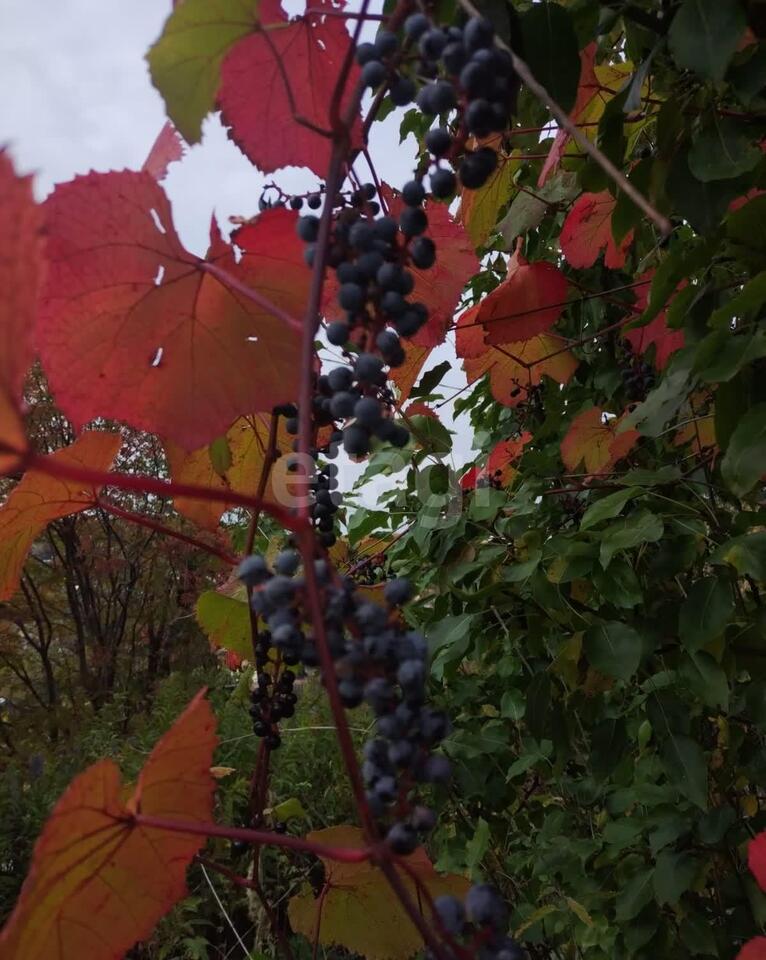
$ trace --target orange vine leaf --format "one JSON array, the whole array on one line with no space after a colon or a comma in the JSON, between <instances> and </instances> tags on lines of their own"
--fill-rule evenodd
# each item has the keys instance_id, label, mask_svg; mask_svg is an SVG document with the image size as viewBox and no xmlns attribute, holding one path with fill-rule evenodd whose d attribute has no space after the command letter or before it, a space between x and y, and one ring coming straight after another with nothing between
<instances>
[{"instance_id":1,"label":"orange vine leaf","mask_svg":"<svg viewBox=\"0 0 766 960\"><path fill-rule=\"evenodd\" d=\"M110 759L100 761L75 778L55 806L35 846L31 867L12 915L0 935L0 954L7 960L73 960L117 960L137 941L148 937L157 922L186 893L185 870L205 838L136 825L133 816L138 813L184 821L209 821L215 784L210 770L216 739L214 717L202 689L156 745L141 772L135 788L126 800L118 768Z\"/></svg>"},{"instance_id":2,"label":"orange vine leaf","mask_svg":"<svg viewBox=\"0 0 766 960\"><path fill-rule=\"evenodd\" d=\"M605 251L604 264L611 269L619 269L625 265L627 251L633 240L634 231L630 230L618 246L615 241L612 230L612 216L617 201L607 190L597 194L585 193L575 203L569 212L561 229L560 240L561 250L569 264L576 268L587 268L593 266L602 250Z\"/></svg>"},{"instance_id":3,"label":"orange vine leaf","mask_svg":"<svg viewBox=\"0 0 766 960\"><path fill-rule=\"evenodd\" d=\"M560 384L568 383L577 368L578 362L562 339L548 334L541 334L527 340L490 347L486 352L475 358L466 357L463 361L463 366L469 380L474 381L487 372L490 377L490 387L492 394L499 403L513 407L525 401L531 388L539 384L545 374Z\"/></svg>"},{"instance_id":4,"label":"orange vine leaf","mask_svg":"<svg viewBox=\"0 0 766 960\"><path fill-rule=\"evenodd\" d=\"M641 435L635 430L626 430L620 433L618 429L622 418L613 417L605 420L604 412L598 407L592 407L574 418L561 444L561 452L562 460L567 469L573 471L583 462L589 475L607 472L635 446Z\"/></svg>"},{"instance_id":5,"label":"orange vine leaf","mask_svg":"<svg viewBox=\"0 0 766 960\"><path fill-rule=\"evenodd\" d=\"M79 482L54 477L47 473L30 469L23 477L0 509L0 600L9 600L18 587L27 553L40 533L51 521L94 507L100 488L89 487ZM109 470L122 444L120 434L93 431L84 434L73 444L52 454L51 460L101 471Z\"/></svg>"}]
</instances>

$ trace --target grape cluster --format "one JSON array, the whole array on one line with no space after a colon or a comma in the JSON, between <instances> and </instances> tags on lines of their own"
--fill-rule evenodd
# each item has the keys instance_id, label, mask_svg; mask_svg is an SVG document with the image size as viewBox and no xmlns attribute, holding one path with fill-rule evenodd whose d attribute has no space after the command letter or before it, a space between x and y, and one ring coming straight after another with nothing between
<instances>
[{"instance_id":1,"label":"grape cluster","mask_svg":"<svg viewBox=\"0 0 766 960\"><path fill-rule=\"evenodd\" d=\"M402 72L403 52L397 35L385 29L379 32L374 43L360 44L355 55L362 68L362 80L369 87L376 88L387 82L391 99L396 106L404 106L414 99L424 115L444 118L457 108L458 116L455 134L445 125L434 127L426 134L425 145L437 165L430 177L431 192L438 198L448 198L456 191L455 173L440 164L442 159L462 152L467 138L472 135L479 141L509 128L518 86L511 53L495 46L494 28L486 18L472 17L464 25L445 28L435 25L422 11L409 15L404 24L404 53L414 46L418 58L411 77ZM464 154L458 168L459 181L466 189L477 189L484 185L497 166L497 152L488 146L479 146ZM422 77L429 80L418 88L415 80Z\"/></svg>"},{"instance_id":2,"label":"grape cluster","mask_svg":"<svg viewBox=\"0 0 766 960\"><path fill-rule=\"evenodd\" d=\"M445 932L454 940L461 941L470 947L478 947L479 960L525 960L525 954L517 942L507 935L508 921L508 911L506 905L495 889L487 884L476 884L470 888L463 902L451 895L444 895L436 898L434 905L438 919Z\"/></svg>"},{"instance_id":3,"label":"grape cluster","mask_svg":"<svg viewBox=\"0 0 766 960\"><path fill-rule=\"evenodd\" d=\"M362 597L351 578L332 576L328 563L322 558L314 560L314 571L320 586L326 643L334 661L340 699L348 710L367 702L375 715L375 736L365 744L362 770L371 812L386 828L386 839L395 853L404 854L414 851L420 835L432 829L435 817L429 808L413 802L412 791L416 784L445 784L450 778L450 763L445 756L432 752L450 731L446 714L426 705L427 645L422 634L400 628L396 610L410 598L411 586L405 578L394 579L384 586L385 607ZM309 630L304 577L299 575L300 561L297 552L287 548L277 556L272 570L262 556L255 554L243 561L238 571L239 578L252 589L252 607L266 622L269 630L259 641L257 666L261 666L253 707L254 731L278 747L277 721L293 710L292 681L280 679L275 689L269 676L263 672L269 645L279 650L283 664L316 667L319 663L317 645Z\"/></svg>"},{"instance_id":4,"label":"grape cluster","mask_svg":"<svg viewBox=\"0 0 766 960\"><path fill-rule=\"evenodd\" d=\"M427 269L434 265L436 253L434 242L424 235L429 221L422 205L426 194L421 184L414 180L404 193L405 207L398 219L381 214L374 185L366 184L353 193L348 204L342 195L335 199L342 203L333 219L327 259L336 276L339 318L327 324L327 339L332 345L343 347L350 362L318 377L313 416L317 426L342 423L342 429L333 435L331 442L341 443L349 456L367 455L373 437L403 448L410 438L407 429L392 420L393 397L386 385L386 369L403 365L406 356L400 337L413 337L428 320L428 310L422 302L409 300L416 282L410 268ZM298 220L298 233L307 245L305 251L307 263L314 264L320 220L308 214Z\"/></svg>"},{"instance_id":5,"label":"grape cluster","mask_svg":"<svg viewBox=\"0 0 766 960\"><path fill-rule=\"evenodd\" d=\"M275 684L271 675L261 669L257 677L257 685L251 692L251 706L249 710L254 735L265 738L268 748L274 751L280 747L281 741L278 725L281 720L289 718L294 715L297 698L293 691L295 676L290 670L282 670ZM259 660L263 653L270 649L270 637L267 632L259 640L257 650Z\"/></svg>"}]
</instances>

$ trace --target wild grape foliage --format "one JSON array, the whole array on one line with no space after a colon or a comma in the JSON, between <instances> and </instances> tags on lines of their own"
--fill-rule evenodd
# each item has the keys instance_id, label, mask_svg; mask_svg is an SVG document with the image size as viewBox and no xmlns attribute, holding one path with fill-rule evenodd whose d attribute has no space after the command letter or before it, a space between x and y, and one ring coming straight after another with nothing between
<instances>
[{"instance_id":1,"label":"wild grape foliage","mask_svg":"<svg viewBox=\"0 0 766 960\"><path fill-rule=\"evenodd\" d=\"M760 254L746 249L766 170L756 185L741 178L761 162L760 147L699 120L691 75L719 86L746 28L743 10L692 0L648 12L638 5L640 30L618 31L610 64L596 63L597 38L616 28L616 5L578 4L577 36L567 7L546 2L490 20L466 0L454 10L403 0L380 15L376 37L361 42L369 4L354 14L325 0L290 19L273 0L181 0L147 58L172 120L189 143L199 139L203 118L216 104L235 144L266 173L299 162L321 178L321 186L297 195L269 183L255 219L241 222L228 244L214 223L204 260L182 248L160 180L182 153L178 136L166 126L141 172L90 174L58 187L41 210L0 153L0 209L14 229L0 234L0 277L12 293L0 316L10 349L0 360L0 470L25 475L1 510L3 597L17 590L25 550L49 520L99 507L210 554L236 573L213 599L239 589L247 598L250 725L259 746L243 821L213 824L213 718L200 695L153 750L130 796L109 763L89 768L65 792L44 830L17 907L0 937L3 956L106 959L126 952L183 894L183 872L195 856L258 898L287 960L293 955L259 872L264 847L377 872L433 960L524 960L521 941L544 904L511 935L512 905L487 882L433 897L413 865L438 824L440 804L457 790L447 748L455 719L429 699L429 641L416 624L417 577L388 574L381 547L374 577L334 560L346 534L337 459L397 454L419 463L431 450L418 425L442 426L427 402L402 410L429 350L451 329L474 395L465 402L492 447L459 483L475 528L517 475L518 461L549 464L546 444L556 452L555 476L525 478L500 528L486 532L490 550L511 550L515 567L504 586L524 585L544 556L550 574L519 616L535 645L535 611L564 585L579 583L555 624L579 616L571 658L534 677L545 708L524 717L536 736L524 763L565 730L547 711L554 672L576 672L584 650L588 659L585 703L636 671L642 645L617 617L633 602L630 566L615 586L604 573L615 552L659 540L663 525L645 513L605 543L576 542L573 568L600 554L594 582L615 601L611 621L592 623L585 579L568 570L569 534L617 517L655 481L637 469L631 487L592 502L617 466L666 434L666 420L687 407L692 428L714 415L706 385L732 381L748 363L762 373L763 338L742 323L765 297L731 266ZM271 760L298 705L300 675L316 675L324 687L361 828L362 846L347 847L295 836L267 816ZM38 453L24 432L22 384L37 352L64 415L95 428L51 457ZM420 145L417 166L396 192L379 180L366 140L375 116L400 106ZM748 496L766 471L756 415L725 427L733 441L720 470L735 495ZM161 436L173 479L114 470L121 437L99 427L111 417ZM168 499L201 528L189 533L109 503L109 490ZM763 560L743 532L757 512L737 507L737 542L711 559L757 580ZM651 235L635 277L595 295L574 271L621 271L639 230ZM646 80L657 63L662 77L670 58L693 94L667 119L675 105ZM694 626L696 594L728 613L730 587L707 576L693 587L683 615ZM237 558L214 538L223 508L240 511L247 519ZM555 501L564 513L548 543L525 537L523 523ZM243 874L198 854L207 837L230 840ZM715 240L722 247L715 331L705 331ZM354 749L347 714L363 706L375 720L359 755ZM757 375L720 398L731 422L757 388ZM590 348L616 360L608 375L577 381ZM693 775L702 768L686 728L669 741ZM594 330L586 305L601 295L620 315ZM716 447L679 433L679 445L695 440L693 467L715 463ZM762 86L757 55L738 82L745 98ZM645 48L647 31L658 39L632 74L623 47ZM718 677L705 651L693 663L692 684ZM446 207L456 198L471 240L467 247ZM626 910L642 911L648 884L642 872ZM447 599L429 597L429 616L454 621ZM716 16L726 60L712 51L708 13ZM315 950L322 939L326 884L316 901ZM692 235L729 216L726 238ZM256 549L264 514L277 550ZM545 221L556 229L532 239L524 256L522 235ZM678 210L663 192L664 175L680 189ZM675 231L683 238L655 268L644 264L672 244ZM578 326L552 329L578 303ZM501 225L495 223L516 179L521 183ZM277 464L290 499L272 496ZM646 150L640 140L655 120L662 131ZM221 506L212 523L188 504ZM707 768L691 799L705 808ZM569 909L593 929L588 912L568 896ZM553 133L548 153L536 153L544 131ZM459 295L468 283L470 308L458 311ZM416 544L424 556L433 547L429 532ZM532 773L518 816L537 787ZM668 166L646 172L655 151ZM488 241L496 226L507 246ZM558 104L542 83L565 96Z\"/></svg>"},{"instance_id":2,"label":"wild grape foliage","mask_svg":"<svg viewBox=\"0 0 766 960\"><path fill-rule=\"evenodd\" d=\"M404 577L388 582L383 593L388 609L359 595L352 578L339 576L320 554L312 561L323 619L320 641L308 607L300 554L290 547L278 555L272 569L258 553L242 561L237 574L251 591L253 608L269 629L258 637L255 666L265 669L272 646L286 666L319 666L318 643L325 645L334 663L340 701L347 710L366 702L376 716L375 736L364 745L362 771L367 806L393 854L410 855L435 825L435 811L417 802L417 784L448 784L451 773L450 761L435 750L449 732L449 717L427 705L428 647L423 634L402 628L396 610L410 598L411 586ZM369 452L373 437L399 448L408 445L409 430L395 421L395 398L387 384L386 370L401 366L407 358L402 339L416 335L429 318L426 304L409 298L416 284L409 267L427 270L435 264L439 250L425 234L429 220L423 206L427 193L422 176L403 184L404 207L397 220L382 211L374 183L364 184L350 194L323 198L332 208L331 228L325 251L319 250L320 215L302 214L297 224L307 266L316 267L319 256L334 273L339 318L327 324L327 341L344 350L348 363L315 375L310 416L313 437L323 428L331 431L326 445L309 451L313 460L337 457L339 444L348 455L361 458ZM417 44L419 59L411 73L397 72L401 44L394 31L380 30L374 43L363 43L355 49L363 84L376 89L388 84L394 102L401 107L414 100L427 117L457 110L456 139L446 127L432 128L425 141L436 165L429 178L430 194L443 199L455 193L456 177L439 161L461 152L468 136L485 136L508 127L516 81L509 52L495 48L492 23L474 16L461 27L441 29L419 12L404 21L402 50ZM472 887L464 906L452 896L436 901L435 930L450 942L471 922L475 931L466 944L481 949L481 957L514 960L523 956L518 944L507 936L508 912L498 893L486 884ZM251 696L254 733L273 751L280 746L279 720L294 713L291 673L283 670L276 684L264 670ZM310 511L321 547L334 544L333 515L339 507L333 463L312 469ZM461 183L467 188L480 188L497 165L497 155L490 147L467 151L458 168ZM286 414L288 434L299 434L299 408L280 407L272 415ZM289 203L296 210L303 206L300 198Z\"/></svg>"}]
</instances>

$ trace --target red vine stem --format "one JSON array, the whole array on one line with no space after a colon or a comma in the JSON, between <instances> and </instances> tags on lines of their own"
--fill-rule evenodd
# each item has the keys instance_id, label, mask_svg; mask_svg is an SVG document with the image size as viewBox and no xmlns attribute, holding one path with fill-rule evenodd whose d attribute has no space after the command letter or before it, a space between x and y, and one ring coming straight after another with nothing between
<instances>
[{"instance_id":1,"label":"red vine stem","mask_svg":"<svg viewBox=\"0 0 766 960\"><path fill-rule=\"evenodd\" d=\"M287 312L254 289L248 286L215 264L206 261L202 261L197 265L201 271L209 274L233 291L250 300L258 305L298 333L302 332L302 326L299 321Z\"/></svg>"},{"instance_id":2,"label":"red vine stem","mask_svg":"<svg viewBox=\"0 0 766 960\"><path fill-rule=\"evenodd\" d=\"M14 465L15 470L35 470L56 477L98 487L109 486L131 491L153 494L164 497L183 497L264 510L287 529L297 532L307 527L308 523L304 518L298 517L282 506L228 490L219 491L203 486L161 480L142 474L124 474L116 472L101 471L66 463L50 455L43 455L30 451L23 453L4 443L0 443L0 452L16 454L20 457Z\"/></svg>"},{"instance_id":3,"label":"red vine stem","mask_svg":"<svg viewBox=\"0 0 766 960\"><path fill-rule=\"evenodd\" d=\"M125 510L98 497L95 504L105 511L114 516L164 535L181 541L206 552L232 566L238 564L238 559L227 552L190 535L184 534L146 516Z\"/></svg>"},{"instance_id":4,"label":"red vine stem","mask_svg":"<svg viewBox=\"0 0 766 960\"><path fill-rule=\"evenodd\" d=\"M597 146L587 138L560 105L556 102L543 85L536 80L526 62L522 59L505 43L497 37L495 42L510 54L515 72L534 96L544 104L561 127L567 131L582 150L587 153L648 218L652 220L663 235L669 235L672 230L671 222L658 211ZM473 16L481 16L481 13L470 0L459 0L459 4Z\"/></svg>"},{"instance_id":5,"label":"red vine stem","mask_svg":"<svg viewBox=\"0 0 766 960\"><path fill-rule=\"evenodd\" d=\"M214 823L195 821L186 821L160 817L139 813L129 819L134 825L177 833L211 837L218 837L258 844L275 846L300 852L313 854L318 857L344 863L359 863L369 861L373 856L375 851L371 848L354 848L334 847L272 832L225 826Z\"/></svg>"},{"instance_id":6,"label":"red vine stem","mask_svg":"<svg viewBox=\"0 0 766 960\"><path fill-rule=\"evenodd\" d=\"M386 877L390 886L399 899L406 912L419 932L424 941L437 957L445 957L444 946L422 914L414 902L396 868L388 859L381 859L377 864Z\"/></svg>"}]
</instances>

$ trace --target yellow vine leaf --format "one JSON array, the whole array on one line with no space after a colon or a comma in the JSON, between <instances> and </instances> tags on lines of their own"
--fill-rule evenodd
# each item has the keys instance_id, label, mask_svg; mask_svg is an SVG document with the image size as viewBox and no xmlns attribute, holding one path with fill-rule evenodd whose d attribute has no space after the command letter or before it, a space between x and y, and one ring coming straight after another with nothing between
<instances>
[{"instance_id":1,"label":"yellow vine leaf","mask_svg":"<svg viewBox=\"0 0 766 960\"><path fill-rule=\"evenodd\" d=\"M405 960L424 948L422 939L380 870L369 862L346 864L323 859L326 873L325 889L317 899L308 884L289 902L288 913L292 928L313 942L318 934L319 943L325 946L335 944L362 955L371 960ZM467 879L456 874L438 875L422 847L403 860L433 898L448 893L463 899L470 885ZM365 845L361 830L351 826L339 826L309 833L306 840L338 847L361 847ZM418 903L417 886L407 872L399 868L400 877L414 901Z\"/></svg>"}]
</instances>

